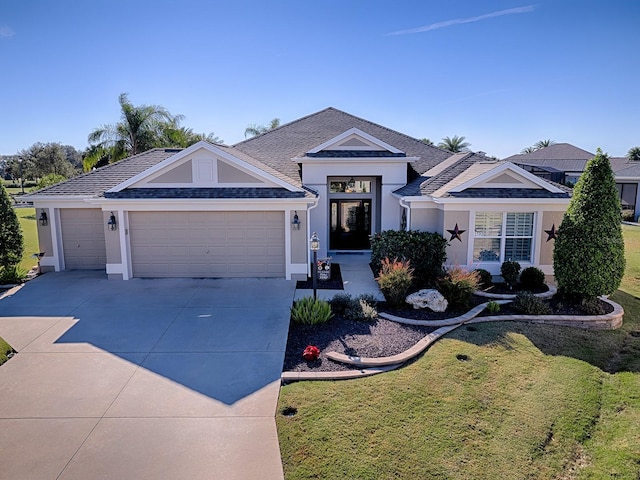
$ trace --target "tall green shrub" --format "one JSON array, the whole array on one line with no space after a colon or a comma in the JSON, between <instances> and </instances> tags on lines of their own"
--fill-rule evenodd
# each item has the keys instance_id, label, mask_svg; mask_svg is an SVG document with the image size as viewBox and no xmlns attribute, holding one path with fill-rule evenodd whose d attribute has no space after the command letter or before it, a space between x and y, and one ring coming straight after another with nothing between
<instances>
[{"instance_id":1,"label":"tall green shrub","mask_svg":"<svg viewBox=\"0 0 640 480\"><path fill-rule=\"evenodd\" d=\"M372 256L371 260L373 272L379 272L382 267L382 263L385 258L408 260L414 271L413 277L415 286L419 287L435 285L437 280L443 273L443 265L446 259L447 240L438 233L415 231L404 231L388 230L373 235L371 239Z\"/></svg>"},{"instance_id":2,"label":"tall green shrub","mask_svg":"<svg viewBox=\"0 0 640 480\"><path fill-rule=\"evenodd\" d=\"M0 267L5 268L13 267L21 261L24 248L23 238L18 218L13 208L10 196L3 185L0 185Z\"/></svg>"},{"instance_id":3,"label":"tall green shrub","mask_svg":"<svg viewBox=\"0 0 640 480\"><path fill-rule=\"evenodd\" d=\"M596 156L588 162L585 170L578 181L573 191L573 196L559 228L554 250L554 271L560 292L574 297L585 298L611 294L619 287L625 269L624 246L620 218L620 203L611 166L607 155L598 149Z\"/></svg>"}]
</instances>

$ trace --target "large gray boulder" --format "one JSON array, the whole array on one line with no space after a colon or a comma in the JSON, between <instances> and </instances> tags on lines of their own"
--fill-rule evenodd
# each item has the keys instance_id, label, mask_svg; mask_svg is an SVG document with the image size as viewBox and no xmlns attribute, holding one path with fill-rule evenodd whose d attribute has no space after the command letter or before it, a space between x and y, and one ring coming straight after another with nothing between
<instances>
[{"instance_id":1,"label":"large gray boulder","mask_svg":"<svg viewBox=\"0 0 640 480\"><path fill-rule=\"evenodd\" d=\"M408 296L405 301L413 306L414 309L421 309L428 308L435 312L445 312L448 306L448 302L441 293L434 289L423 289Z\"/></svg>"}]
</instances>

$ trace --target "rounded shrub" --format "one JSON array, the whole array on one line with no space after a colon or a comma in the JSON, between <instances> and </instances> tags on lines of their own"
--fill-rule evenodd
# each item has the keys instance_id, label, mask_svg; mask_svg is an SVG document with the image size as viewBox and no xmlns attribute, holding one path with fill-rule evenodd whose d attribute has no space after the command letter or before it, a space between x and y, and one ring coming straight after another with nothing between
<instances>
[{"instance_id":1,"label":"rounded shrub","mask_svg":"<svg viewBox=\"0 0 640 480\"><path fill-rule=\"evenodd\" d=\"M545 315L551 313L551 307L541 299L532 293L527 291L524 291L517 294L511 306L516 310L524 314L533 315Z\"/></svg>"},{"instance_id":2,"label":"rounded shrub","mask_svg":"<svg viewBox=\"0 0 640 480\"><path fill-rule=\"evenodd\" d=\"M493 285L492 274L488 271L484 269L476 269L475 271L477 272L479 279L479 288L483 289L484 290L492 286Z\"/></svg>"},{"instance_id":3,"label":"rounded shrub","mask_svg":"<svg viewBox=\"0 0 640 480\"><path fill-rule=\"evenodd\" d=\"M543 271L538 268L532 266L526 268L521 272L520 277L520 282L523 288L528 290L532 290L539 289L545 286L545 275Z\"/></svg>"},{"instance_id":4,"label":"rounded shrub","mask_svg":"<svg viewBox=\"0 0 640 480\"><path fill-rule=\"evenodd\" d=\"M508 286L512 289L516 285L521 268L521 265L516 261L509 260L504 262L501 266L501 275Z\"/></svg>"},{"instance_id":5,"label":"rounded shrub","mask_svg":"<svg viewBox=\"0 0 640 480\"><path fill-rule=\"evenodd\" d=\"M479 287L479 273L475 270L470 271L460 266L453 266L447 270L445 277L441 279L438 285L438 289L448 302L448 307L455 311L460 311L469 309L473 292Z\"/></svg>"}]
</instances>

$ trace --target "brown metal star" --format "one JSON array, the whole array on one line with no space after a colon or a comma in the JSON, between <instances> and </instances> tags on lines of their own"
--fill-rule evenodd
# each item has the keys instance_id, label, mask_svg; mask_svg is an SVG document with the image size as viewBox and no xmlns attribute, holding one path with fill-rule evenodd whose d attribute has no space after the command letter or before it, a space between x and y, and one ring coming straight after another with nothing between
<instances>
[{"instance_id":1,"label":"brown metal star","mask_svg":"<svg viewBox=\"0 0 640 480\"><path fill-rule=\"evenodd\" d=\"M457 238L458 240L462 242L461 234L465 233L467 231L465 230L460 230L457 223L456 222L454 229L452 230L447 230L451 235L450 241L451 241Z\"/></svg>"},{"instance_id":2,"label":"brown metal star","mask_svg":"<svg viewBox=\"0 0 640 480\"><path fill-rule=\"evenodd\" d=\"M549 230L545 230L545 234L546 232L548 235L547 242L553 239L555 240L557 237L557 233L558 233L555 227L555 224L553 224L551 229Z\"/></svg>"}]
</instances>

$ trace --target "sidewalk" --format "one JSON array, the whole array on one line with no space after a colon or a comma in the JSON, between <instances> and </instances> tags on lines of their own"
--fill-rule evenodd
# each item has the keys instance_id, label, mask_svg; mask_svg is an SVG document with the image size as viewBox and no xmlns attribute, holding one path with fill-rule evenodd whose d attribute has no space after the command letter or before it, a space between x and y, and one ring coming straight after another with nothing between
<instances>
[{"instance_id":1,"label":"sidewalk","mask_svg":"<svg viewBox=\"0 0 640 480\"><path fill-rule=\"evenodd\" d=\"M332 255L332 262L340 265L341 273L345 290L337 290L317 289L317 295L319 299L330 300L335 295L339 293L347 293L354 297L363 294L371 294L381 301L385 300L379 289L369 265L370 259L370 254L368 253L351 253L347 254L339 253ZM299 299L305 297L313 295L313 289L296 289L295 295L295 299Z\"/></svg>"}]
</instances>

